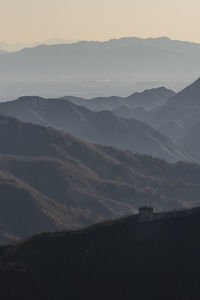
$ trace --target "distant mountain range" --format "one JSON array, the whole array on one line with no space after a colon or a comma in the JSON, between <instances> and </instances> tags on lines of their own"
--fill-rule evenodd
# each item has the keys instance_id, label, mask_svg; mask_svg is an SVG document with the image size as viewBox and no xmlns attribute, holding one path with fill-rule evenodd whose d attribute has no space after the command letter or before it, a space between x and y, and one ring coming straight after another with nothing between
<instances>
[{"instance_id":1,"label":"distant mountain range","mask_svg":"<svg viewBox=\"0 0 200 300\"><path fill-rule=\"evenodd\" d=\"M0 50L0 54L7 54L8 52L4 50Z\"/></svg>"},{"instance_id":2,"label":"distant mountain range","mask_svg":"<svg viewBox=\"0 0 200 300\"><path fill-rule=\"evenodd\" d=\"M22 50L23 48L30 47L34 47L43 44L49 45L60 44L73 43L77 41L64 39L56 37L55 38L51 38L43 41L30 44L24 44L19 42L11 43L4 42L0 42L0 54L2 49L2 51L10 52L13 52Z\"/></svg>"},{"instance_id":3,"label":"distant mountain range","mask_svg":"<svg viewBox=\"0 0 200 300\"><path fill-rule=\"evenodd\" d=\"M183 54L199 56L200 45L199 43L176 40L173 40L167 37L149 38L128 37L124 37L117 39L111 39L108 41L101 42L97 41L78 41L60 38L55 36L54 38L50 38L42 41L29 44L25 43L16 42L12 44L5 42L0 42L0 49L6 51L15 52L13 51L18 51L26 47L33 47L38 46L43 44L48 45L65 44L69 44L69 43L73 44L78 42L83 43L93 44L97 46L106 45L110 46L110 45L114 48L132 46L139 45L153 47L158 47L165 50L183 53Z\"/></svg>"},{"instance_id":4,"label":"distant mountain range","mask_svg":"<svg viewBox=\"0 0 200 300\"><path fill-rule=\"evenodd\" d=\"M200 237L199 233L200 221L200 209L164 214L155 214L151 221L140 219L138 215L112 222L96 225L84 230L73 232L65 232L42 234L31 238L21 243L0 247L0 285L1 295L6 299L21 299L38 300L43 299L54 300L58 299L117 300L145 299L154 300L180 300L197 299L199 294L199 276L200 262L199 251Z\"/></svg>"},{"instance_id":5,"label":"distant mountain range","mask_svg":"<svg viewBox=\"0 0 200 300\"><path fill-rule=\"evenodd\" d=\"M106 96L112 96L115 90L115 95L124 96L128 95L133 91L137 91L164 86L177 92L193 80L199 76L200 62L199 55L200 44L171 40L165 37L146 39L132 38L125 38L103 42L87 41L82 41L74 43L67 43L61 40L53 39L36 46L24 48L17 52L8 53L7 55L0 54L0 79L1 95L0 102L4 99L8 100L17 98L23 95L39 95L49 98L54 98L69 95L90 98Z\"/></svg>"},{"instance_id":6,"label":"distant mountain range","mask_svg":"<svg viewBox=\"0 0 200 300\"><path fill-rule=\"evenodd\" d=\"M155 159L150 156L134 155L130 152L118 150L114 148L90 144L72 136L52 128L22 122L10 117L0 116L0 190L1 194L0 209L0 241L5 242L29 236L37 232L79 228L91 224L107 219L115 218L127 213L135 213L140 205L151 203L157 211L188 207L199 205L200 181L200 165L181 162L174 164L170 164L163 160Z\"/></svg>"},{"instance_id":7,"label":"distant mountain range","mask_svg":"<svg viewBox=\"0 0 200 300\"><path fill-rule=\"evenodd\" d=\"M180 147L178 147L162 134L143 122L133 119L124 119L115 115L109 111L94 112L83 107L76 105L69 101L62 99L46 99L38 97L22 97L16 100L3 103L0 103L0 114L17 117L23 121L42 125L51 126L70 133L75 136L80 137L90 142L116 147L125 150L129 150L135 153L137 152L147 154L165 159L171 162L175 162L179 160L192 161L200 161L198 154L196 156ZM131 97L127 100L130 106L132 102ZM133 104L136 98L133 95Z\"/></svg>"},{"instance_id":8,"label":"distant mountain range","mask_svg":"<svg viewBox=\"0 0 200 300\"><path fill-rule=\"evenodd\" d=\"M167 38L149 39L127 38L123 38L118 40L111 40L107 42L83 41L71 44L49 45L40 45L34 48L25 48L18 52L9 54L3 57L0 56L0 76L8 75L13 78L19 78L22 76L26 76L25 78L39 77L52 78L59 75L59 77L68 76L72 76L76 78L83 76L92 78L93 76L100 75L112 77L113 76L139 76L151 79L156 76L161 75L176 77L179 75L188 79L188 74L193 77L198 75L200 64L199 60L200 54L200 44L184 42L174 41Z\"/></svg>"}]
</instances>

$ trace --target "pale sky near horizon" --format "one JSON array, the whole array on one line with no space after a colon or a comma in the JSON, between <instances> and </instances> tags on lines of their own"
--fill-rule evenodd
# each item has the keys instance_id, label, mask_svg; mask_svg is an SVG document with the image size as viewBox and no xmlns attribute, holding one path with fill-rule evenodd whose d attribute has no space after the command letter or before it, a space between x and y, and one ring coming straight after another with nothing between
<instances>
[{"instance_id":1,"label":"pale sky near horizon","mask_svg":"<svg viewBox=\"0 0 200 300\"><path fill-rule=\"evenodd\" d=\"M73 40L107 40L111 38L117 38L125 36L150 37L167 36L173 39L185 40L197 42L200 42L200 0L0 0L0 41L5 41L11 43L17 42L28 43L32 43L48 39L54 37L58 37Z\"/></svg>"}]
</instances>

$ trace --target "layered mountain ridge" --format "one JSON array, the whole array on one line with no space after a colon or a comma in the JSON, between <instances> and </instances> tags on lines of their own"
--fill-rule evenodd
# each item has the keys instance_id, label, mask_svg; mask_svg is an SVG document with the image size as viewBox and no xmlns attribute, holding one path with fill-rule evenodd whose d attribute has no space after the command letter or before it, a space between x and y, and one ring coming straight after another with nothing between
<instances>
[{"instance_id":1,"label":"layered mountain ridge","mask_svg":"<svg viewBox=\"0 0 200 300\"><path fill-rule=\"evenodd\" d=\"M200 184L200 165L181 162L174 164L170 164L163 160L155 159L150 156L134 155L130 152L108 147L91 144L65 133L52 128L22 122L14 118L4 116L0 116L0 189L1 193L0 224L0 241L5 242L26 237L41 231L52 231L64 229L73 229L96 223L104 220L118 217L128 213L136 213L139 205L151 203L158 211L196 206L199 204Z\"/></svg>"},{"instance_id":2,"label":"layered mountain ridge","mask_svg":"<svg viewBox=\"0 0 200 300\"><path fill-rule=\"evenodd\" d=\"M137 92L132 94L127 97L119 97L115 96L109 97L99 97L87 100L83 98L78 97L74 97L66 96L61 98L67 100L68 100L77 105L79 105L95 111L110 110L116 109L121 106L124 106L130 109L134 109L140 107L149 110L154 108L163 104L171 97L176 93L171 90L164 87L158 87L160 88L155 88L143 91L144 92Z\"/></svg>"},{"instance_id":3,"label":"layered mountain ridge","mask_svg":"<svg viewBox=\"0 0 200 300\"><path fill-rule=\"evenodd\" d=\"M160 133L143 122L133 119L125 119L117 116L109 111L105 111L95 112L74 104L68 100L58 99L47 99L31 96L29 97L22 97L16 100L3 103L0 103L0 114L17 117L23 121L30 122L37 124L55 127L60 130L66 131L72 134L72 135L80 137L90 142L116 147L125 150L129 150L135 153L137 152L163 158L171 162L175 162L179 160L194 161L199 161L198 154L194 155L184 149L173 144L171 140Z\"/></svg>"},{"instance_id":4,"label":"layered mountain ridge","mask_svg":"<svg viewBox=\"0 0 200 300\"><path fill-rule=\"evenodd\" d=\"M149 76L161 74L170 74L178 75L185 74L190 71L195 77L198 73L197 70L200 45L175 41L165 38L149 39L125 38L117 40L111 40L107 42L83 41L71 44L55 45L50 46L42 45L32 48L25 48L17 52L7 54L4 59L0 57L0 64L1 72L8 73L12 76L17 73L21 75L35 76L38 71L41 76L46 74L50 78L51 74L76 75L76 77L85 74L86 69L88 74L102 74L113 75L117 73L120 77L122 75L134 74L136 75L149 74Z\"/></svg>"},{"instance_id":5,"label":"layered mountain ridge","mask_svg":"<svg viewBox=\"0 0 200 300\"><path fill-rule=\"evenodd\" d=\"M175 140L176 140L176 144L181 145L189 149L195 153L199 154L200 145L198 142L199 138L200 108L200 79L197 80L187 87L172 97L167 100L165 104L151 112L146 121L154 127L161 130L165 135Z\"/></svg>"}]
</instances>

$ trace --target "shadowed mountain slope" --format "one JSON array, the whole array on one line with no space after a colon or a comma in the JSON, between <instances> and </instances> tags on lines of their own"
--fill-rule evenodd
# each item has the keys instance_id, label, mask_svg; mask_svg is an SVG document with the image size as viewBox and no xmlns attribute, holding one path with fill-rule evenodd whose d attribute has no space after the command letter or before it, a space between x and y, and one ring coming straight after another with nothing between
<instances>
[{"instance_id":1,"label":"shadowed mountain slope","mask_svg":"<svg viewBox=\"0 0 200 300\"><path fill-rule=\"evenodd\" d=\"M168 210L174 208L190 207L200 204L200 165L181 162L174 164L170 164L163 160L155 159L149 156L134 155L130 152L122 151L109 147L92 145L70 135L54 129L22 122L16 119L4 116L0 116L0 234L1 242L25 237L38 232L60 229L71 229L95 223L103 220L121 216L126 213L135 212L141 204L150 203L158 210Z\"/></svg>"},{"instance_id":2,"label":"shadowed mountain slope","mask_svg":"<svg viewBox=\"0 0 200 300\"><path fill-rule=\"evenodd\" d=\"M132 119L140 120L146 122L143 120L147 119L148 121L149 117L149 111L148 111L143 108L139 107L134 109L128 108L129 107L122 105L124 106L120 106L112 110L113 113L118 116L124 118L129 119L133 118Z\"/></svg>"},{"instance_id":3,"label":"shadowed mountain slope","mask_svg":"<svg viewBox=\"0 0 200 300\"><path fill-rule=\"evenodd\" d=\"M180 300L197 299L200 291L199 282L199 272L200 264L199 251L200 239L199 235L200 217L200 208L190 211L154 215L153 221L145 221L136 216L91 227L81 231L39 235L17 245L10 245L0 248L0 281L1 295L6 299L63 299L93 299L97 300L136 299L141 300L145 299L160 300Z\"/></svg>"},{"instance_id":4,"label":"shadowed mountain slope","mask_svg":"<svg viewBox=\"0 0 200 300\"><path fill-rule=\"evenodd\" d=\"M158 109L156 109L152 116L152 119L151 124L153 124L157 126L165 124L167 122L171 121L175 121L180 122L194 114L199 113L200 113L200 78L193 83L169 99L168 99L166 103Z\"/></svg>"},{"instance_id":5,"label":"shadowed mountain slope","mask_svg":"<svg viewBox=\"0 0 200 300\"><path fill-rule=\"evenodd\" d=\"M192 149L192 151L198 154L200 153L200 138L199 140L200 132L200 120L199 118L199 122L194 125L193 127L188 129L181 138L178 139L177 143L180 145L182 145L188 149Z\"/></svg>"},{"instance_id":6,"label":"shadowed mountain slope","mask_svg":"<svg viewBox=\"0 0 200 300\"><path fill-rule=\"evenodd\" d=\"M166 103L150 111L145 111L140 108L129 112L129 115L138 119L146 122L151 126L170 138L177 144L181 145L181 146L194 152L199 153L198 148L196 145L199 137L198 125L200 121L200 79L198 79L189 86L184 89L167 100ZM126 114L125 109L120 108L113 111L118 114L123 116ZM181 141L179 144L179 140Z\"/></svg>"},{"instance_id":7,"label":"shadowed mountain slope","mask_svg":"<svg viewBox=\"0 0 200 300\"><path fill-rule=\"evenodd\" d=\"M38 97L23 97L16 100L3 103L0 103L0 114L12 116L19 118L21 120L43 125L51 126L64 131L71 133L72 135L80 137L90 142L116 147L125 150L129 150L135 153L137 152L151 155L155 157L163 158L171 162L175 162L179 160L195 161L199 161L199 158L174 145L171 141L160 133L144 123L133 119L124 119L119 117L108 111L95 112L74 104L69 101L61 99L46 99Z\"/></svg>"}]
</instances>

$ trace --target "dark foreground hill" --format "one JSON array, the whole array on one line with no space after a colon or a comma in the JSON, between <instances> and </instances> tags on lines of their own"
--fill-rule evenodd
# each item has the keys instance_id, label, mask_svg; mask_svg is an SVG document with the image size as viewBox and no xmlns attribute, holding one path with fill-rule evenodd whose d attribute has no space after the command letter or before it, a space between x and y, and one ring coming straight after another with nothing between
<instances>
[{"instance_id":1,"label":"dark foreground hill","mask_svg":"<svg viewBox=\"0 0 200 300\"><path fill-rule=\"evenodd\" d=\"M7 246L0 248L0 287L2 299L46 299L50 300L63 299L78 300L76 299L99 300L135 299L140 300L148 299L153 300L178 300L199 299L200 288L199 281L200 255L199 257L200 243L199 229L200 225L200 209L191 211L156 215L152 221L144 221L135 216L113 222L97 225L81 231L39 235L19 244Z\"/></svg>"},{"instance_id":2,"label":"dark foreground hill","mask_svg":"<svg viewBox=\"0 0 200 300\"><path fill-rule=\"evenodd\" d=\"M158 210L167 210L177 208L191 207L200 204L200 165L181 162L174 164L170 164L163 160L155 159L150 156L134 155L130 152L117 150L113 148L90 144L72 136L52 128L25 123L13 118L0 116L0 243L30 236L37 232L78 228L104 220L121 216L127 213L135 213L141 204L150 203Z\"/></svg>"},{"instance_id":3,"label":"dark foreground hill","mask_svg":"<svg viewBox=\"0 0 200 300\"><path fill-rule=\"evenodd\" d=\"M133 119L124 119L115 115L109 111L94 112L74 104L69 101L61 99L46 99L38 97L22 97L16 100L3 103L0 103L0 114L17 117L23 121L30 122L37 124L49 126L71 133L72 135L80 137L90 142L119 148L123 150L129 150L135 153L138 152L143 154L147 154L165 159L171 162L175 162L180 160L193 161L200 161L200 158L173 144L171 140L160 133L143 122Z\"/></svg>"}]
</instances>

